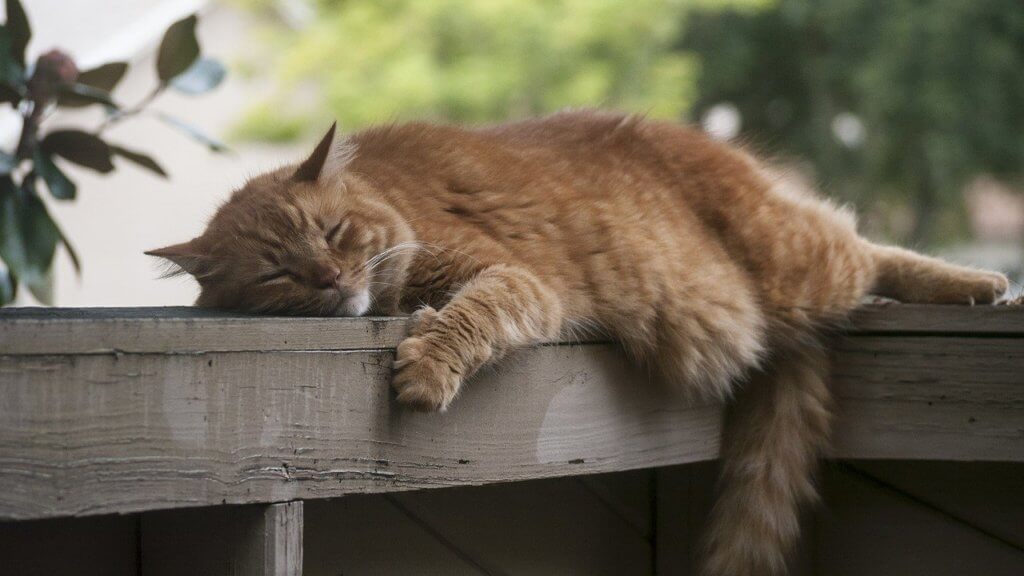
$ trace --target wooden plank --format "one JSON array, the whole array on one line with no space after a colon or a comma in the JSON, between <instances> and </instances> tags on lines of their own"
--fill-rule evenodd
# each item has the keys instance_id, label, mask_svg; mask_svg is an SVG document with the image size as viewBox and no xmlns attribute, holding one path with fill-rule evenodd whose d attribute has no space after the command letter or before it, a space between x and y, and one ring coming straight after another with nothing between
<instances>
[{"instance_id":1,"label":"wooden plank","mask_svg":"<svg viewBox=\"0 0 1024 576\"><path fill-rule=\"evenodd\" d=\"M524 352L472 381L449 414L416 414L395 403L389 390L391 349L404 320L394 319L374 337L371 320L238 318L212 314L190 319L184 310L148 318L137 313L62 312L51 325L42 312L3 313L4 347L20 340L28 326L79 325L67 336L84 350L102 350L83 341L89 328L99 329L104 321L136 323L139 333L108 326L111 335L156 344L162 336L176 353L0 354L0 518L23 519L138 511L229 503L266 503L349 494L477 484L635 469L707 460L716 457L721 416L717 405L689 405L625 362L614 346L599 344L541 346ZM835 453L838 457L1024 461L1024 357L1020 338L859 333L837 339L834 379L840 411ZM209 328L217 321L244 322L231 329L244 334L222 348L286 344L278 330L304 330L302 346L334 345L330 350L193 352L213 342L205 331L231 339L233 331ZM333 321L370 336L351 338L368 349L348 350L348 335L336 341L324 331ZM152 327L162 321L192 322L191 343Z\"/></svg>"},{"instance_id":2,"label":"wooden plank","mask_svg":"<svg viewBox=\"0 0 1024 576\"><path fill-rule=\"evenodd\" d=\"M379 576L480 576L487 574L474 560L411 518L381 495L355 495L342 498L311 501L306 504L305 515L306 534L305 539L304 576L370 575Z\"/></svg>"},{"instance_id":3,"label":"wooden plank","mask_svg":"<svg viewBox=\"0 0 1024 576\"><path fill-rule=\"evenodd\" d=\"M182 307L183 308L0 309L0 353L29 355L117 353L192 353L222 351L339 350L381 349L395 347L406 332L406 318L308 318L240 316Z\"/></svg>"},{"instance_id":4,"label":"wooden plank","mask_svg":"<svg viewBox=\"0 0 1024 576\"><path fill-rule=\"evenodd\" d=\"M144 513L141 518L141 572L148 576L187 574L203 574L213 576L302 576L303 502L290 502L263 506L226 506Z\"/></svg>"},{"instance_id":5,"label":"wooden plank","mask_svg":"<svg viewBox=\"0 0 1024 576\"><path fill-rule=\"evenodd\" d=\"M649 575L652 569L652 552L649 541L626 520L611 510L572 478L565 478L466 488L397 494L389 496L413 517L472 558L490 574L551 574L596 576L605 575Z\"/></svg>"},{"instance_id":6,"label":"wooden plank","mask_svg":"<svg viewBox=\"0 0 1024 576\"><path fill-rule=\"evenodd\" d=\"M835 342L835 361L832 371L832 385L838 400L838 418L835 433L835 456L846 458L1024 461L1024 344L1021 340L997 338L891 337L846 337Z\"/></svg>"},{"instance_id":7,"label":"wooden plank","mask_svg":"<svg viewBox=\"0 0 1024 576\"><path fill-rule=\"evenodd\" d=\"M0 573L22 576L48 576L68 574L79 576L137 576L138 549L137 518L133 516L107 515L99 517L0 523Z\"/></svg>"},{"instance_id":8,"label":"wooden plank","mask_svg":"<svg viewBox=\"0 0 1024 576\"><path fill-rule=\"evenodd\" d=\"M867 304L855 311L848 325L848 331L887 334L998 335L1024 337L1024 306L959 306L891 304Z\"/></svg>"},{"instance_id":9,"label":"wooden plank","mask_svg":"<svg viewBox=\"0 0 1024 576\"><path fill-rule=\"evenodd\" d=\"M189 353L219 351L338 350L394 348L405 334L406 318L314 318L245 316L185 307L166 308L14 308L0 309L0 354L79 354L121 352L128 353ZM981 335L987 334L1024 336L1024 307L972 307L905 305L867 305L857 311L846 325L847 331L886 334L940 333Z\"/></svg>"},{"instance_id":10,"label":"wooden plank","mask_svg":"<svg viewBox=\"0 0 1024 576\"><path fill-rule=\"evenodd\" d=\"M277 576L303 576L303 537L304 533L303 514L303 504L300 500L266 506L262 525L263 553L262 558L263 574Z\"/></svg>"},{"instance_id":11,"label":"wooden plank","mask_svg":"<svg viewBox=\"0 0 1024 576\"><path fill-rule=\"evenodd\" d=\"M721 411L712 405L693 406L647 382L611 346L543 346L521 354L470 383L454 407L446 414L418 414L396 403L389 388L391 352L295 352L164 355L0 356L0 518L30 518L124 512L226 503L272 502L356 493L477 484L641 468L708 459L716 455Z\"/></svg>"},{"instance_id":12,"label":"wooden plank","mask_svg":"<svg viewBox=\"0 0 1024 576\"><path fill-rule=\"evenodd\" d=\"M1024 574L1024 552L1003 543L930 509L859 478L830 468L825 474L824 491L826 506L822 507L816 523L813 546L815 573L833 576L862 576L866 574L912 576L960 576L964 575L1013 576ZM996 494L989 497L997 501L1001 497Z\"/></svg>"}]
</instances>

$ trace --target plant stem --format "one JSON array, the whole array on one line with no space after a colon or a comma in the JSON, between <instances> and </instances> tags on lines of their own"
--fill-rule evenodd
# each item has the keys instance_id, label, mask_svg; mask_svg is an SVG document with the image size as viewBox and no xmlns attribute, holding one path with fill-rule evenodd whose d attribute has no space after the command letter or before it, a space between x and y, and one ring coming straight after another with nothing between
<instances>
[{"instance_id":1,"label":"plant stem","mask_svg":"<svg viewBox=\"0 0 1024 576\"><path fill-rule=\"evenodd\" d=\"M134 116L140 113L160 95L167 87L167 83L160 83L148 94L133 107L117 112L106 119L96 130L97 135L101 134L109 128L126 118Z\"/></svg>"}]
</instances>

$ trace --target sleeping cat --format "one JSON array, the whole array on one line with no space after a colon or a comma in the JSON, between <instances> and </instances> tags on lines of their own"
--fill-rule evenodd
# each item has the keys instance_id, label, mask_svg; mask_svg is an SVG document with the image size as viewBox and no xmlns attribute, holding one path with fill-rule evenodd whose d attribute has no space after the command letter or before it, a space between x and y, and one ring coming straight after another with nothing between
<instances>
[{"instance_id":1,"label":"sleeping cat","mask_svg":"<svg viewBox=\"0 0 1024 576\"><path fill-rule=\"evenodd\" d=\"M722 448L723 479L706 540L703 574L729 576L784 573L786 553L798 536L798 505L815 497L811 477L815 460L828 441L830 418L826 355L817 338L823 329L845 318L868 292L912 303L988 304L1008 289L1005 276L951 265L905 250L873 244L858 236L852 215L824 201L788 189L752 156L684 127L609 112L565 112L541 119L474 129L420 123L377 127L335 142L333 127L305 161L252 178L220 208L201 237L151 252L199 280L199 306L269 313L352 316L413 314L411 333L398 347L393 382L399 400L422 410L445 410L474 371L514 349L556 338L562 330L585 328L615 337L630 357L692 396L733 400Z\"/></svg>"}]
</instances>

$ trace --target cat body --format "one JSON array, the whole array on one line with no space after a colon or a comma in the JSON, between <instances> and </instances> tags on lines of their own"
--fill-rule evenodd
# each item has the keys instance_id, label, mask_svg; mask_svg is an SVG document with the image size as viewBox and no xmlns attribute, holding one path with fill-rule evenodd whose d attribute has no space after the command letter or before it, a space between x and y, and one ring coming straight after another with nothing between
<instances>
[{"instance_id":1,"label":"cat body","mask_svg":"<svg viewBox=\"0 0 1024 576\"><path fill-rule=\"evenodd\" d=\"M827 358L817 339L821 330L843 320L868 292L912 302L990 304L1008 288L1002 275L957 267L901 249L875 245L858 236L852 215L810 195L790 188L751 155L681 126L612 113L584 111L477 129L425 124L390 125L366 130L333 144L333 129L306 161L253 178L220 209L201 237L153 252L195 276L201 285L200 305L251 311L329 315L414 314L411 333L397 348L394 383L399 399L421 409L446 410L468 376L513 349L556 338L561 332L594 331L615 338L631 358L690 396L732 400L723 447L723 477L707 540L703 571L710 576L783 573L785 553L798 535L797 505L813 498L812 466L828 439L830 397L825 382Z\"/></svg>"}]
</instances>

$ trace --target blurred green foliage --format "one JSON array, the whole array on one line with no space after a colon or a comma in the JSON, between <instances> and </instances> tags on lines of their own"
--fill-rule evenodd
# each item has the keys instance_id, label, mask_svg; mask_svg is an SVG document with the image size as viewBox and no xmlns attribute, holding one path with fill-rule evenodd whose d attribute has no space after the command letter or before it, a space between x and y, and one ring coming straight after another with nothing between
<instances>
[{"instance_id":1,"label":"blurred green foliage","mask_svg":"<svg viewBox=\"0 0 1024 576\"><path fill-rule=\"evenodd\" d=\"M768 154L802 162L825 192L856 204L865 212L884 215L875 232L895 240L931 244L958 238L965 230L961 192L966 181L979 173L1016 178L1024 165L1024 5L1020 0L428 0L319 0L308 3L312 11L289 27L280 25L283 6L297 3L272 0L232 0L270 16L258 42L266 49L248 64L268 62L280 84L277 93L253 106L237 133L253 139L292 140L336 117L347 130L386 121L420 118L476 122L525 117L573 106L605 106L646 113L654 117L701 119L714 106L727 101L741 117L741 140ZM886 223L886 217L909 213L902 226Z\"/></svg>"},{"instance_id":2,"label":"blurred green foliage","mask_svg":"<svg viewBox=\"0 0 1024 576\"><path fill-rule=\"evenodd\" d=\"M912 225L903 239L930 245L955 239L964 232L961 191L967 180L983 171L1008 179L1018 178L1024 166L1024 1L1012 0L779 0L769 9L754 13L704 11L691 17L680 46L697 54L702 65L694 111L696 117L719 102L730 101L742 114L744 135L764 149L808 160L829 192L864 206L902 206L913 211ZM836 136L835 123L840 115L855 118L863 125L864 140L852 147Z\"/></svg>"},{"instance_id":3,"label":"blurred green foliage","mask_svg":"<svg viewBox=\"0 0 1024 576\"><path fill-rule=\"evenodd\" d=\"M261 39L277 57L273 65L285 89L253 109L238 130L243 137L278 140L295 138L303 126L334 116L347 129L390 120L429 118L476 122L530 116L572 106L607 106L645 112L655 117L679 118L693 102L696 62L689 53L673 49L690 9L731 7L746 11L766 4L765 0L497 0L470 2L459 0L321 0L315 3L315 17L295 31L276 26L264 31ZM318 100L312 108L295 102L307 83L315 84ZM273 14L277 3L266 0L235 0L244 5Z\"/></svg>"}]
</instances>

